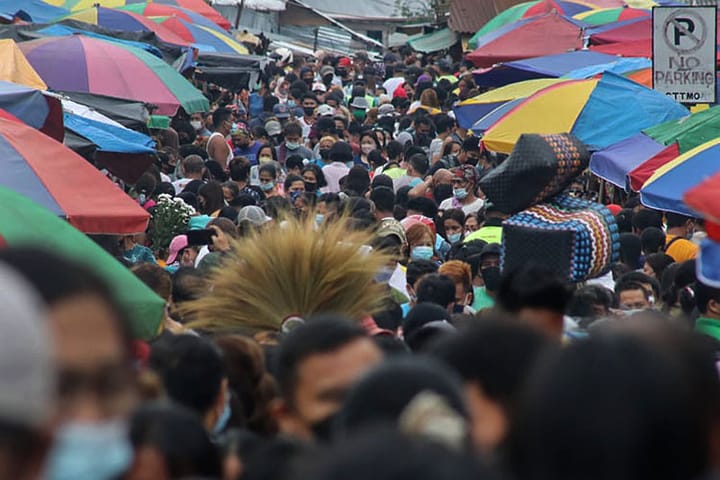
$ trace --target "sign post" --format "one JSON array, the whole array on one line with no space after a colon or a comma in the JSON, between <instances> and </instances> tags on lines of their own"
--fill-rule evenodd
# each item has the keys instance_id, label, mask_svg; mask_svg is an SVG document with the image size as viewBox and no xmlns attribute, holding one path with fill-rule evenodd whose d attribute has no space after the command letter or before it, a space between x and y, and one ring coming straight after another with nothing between
<instances>
[{"instance_id":1,"label":"sign post","mask_svg":"<svg viewBox=\"0 0 720 480\"><path fill-rule=\"evenodd\" d=\"M717 28L716 11L717 7L711 6L664 7L656 6L652 10L653 20L653 88L685 104L716 103L716 32Z\"/></svg>"}]
</instances>

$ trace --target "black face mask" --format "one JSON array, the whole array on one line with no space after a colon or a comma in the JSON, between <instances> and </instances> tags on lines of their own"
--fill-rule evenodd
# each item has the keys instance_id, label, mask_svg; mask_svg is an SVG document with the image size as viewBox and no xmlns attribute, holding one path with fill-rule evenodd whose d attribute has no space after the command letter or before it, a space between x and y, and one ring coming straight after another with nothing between
<instances>
[{"instance_id":1,"label":"black face mask","mask_svg":"<svg viewBox=\"0 0 720 480\"><path fill-rule=\"evenodd\" d=\"M309 117L313 115L314 113L315 108L313 107L304 107L303 110L304 114Z\"/></svg>"},{"instance_id":2,"label":"black face mask","mask_svg":"<svg viewBox=\"0 0 720 480\"><path fill-rule=\"evenodd\" d=\"M334 414L321 421L317 422L310 426L311 432L312 430L314 436L317 443L329 443L331 439L336 416L336 414Z\"/></svg>"},{"instance_id":3,"label":"black face mask","mask_svg":"<svg viewBox=\"0 0 720 480\"><path fill-rule=\"evenodd\" d=\"M304 182L305 190L305 191L310 192L315 192L317 189L317 183L315 182L306 182L308 181Z\"/></svg>"},{"instance_id":4,"label":"black face mask","mask_svg":"<svg viewBox=\"0 0 720 480\"><path fill-rule=\"evenodd\" d=\"M326 160L329 158L330 150L331 149L319 149L319 154L321 158L321 159Z\"/></svg>"},{"instance_id":5,"label":"black face mask","mask_svg":"<svg viewBox=\"0 0 720 480\"><path fill-rule=\"evenodd\" d=\"M481 270L482 277L485 284L486 290L493 292L497 291L499 287L501 278L501 272L500 267L488 267Z\"/></svg>"},{"instance_id":6,"label":"black face mask","mask_svg":"<svg viewBox=\"0 0 720 480\"><path fill-rule=\"evenodd\" d=\"M326 87L330 87L330 86L332 83L334 76L335 75L327 75L323 77L323 82Z\"/></svg>"}]
</instances>

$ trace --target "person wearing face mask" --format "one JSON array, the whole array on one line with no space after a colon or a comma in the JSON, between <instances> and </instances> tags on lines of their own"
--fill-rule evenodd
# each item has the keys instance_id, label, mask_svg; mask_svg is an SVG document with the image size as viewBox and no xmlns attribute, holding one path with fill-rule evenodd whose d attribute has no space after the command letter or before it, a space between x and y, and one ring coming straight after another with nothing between
<instances>
[{"instance_id":1,"label":"person wearing face mask","mask_svg":"<svg viewBox=\"0 0 720 480\"><path fill-rule=\"evenodd\" d=\"M444 232L444 238L452 245L460 243L463 238L463 224L465 217L465 215L461 209L451 209L443 212L442 223L442 229Z\"/></svg>"},{"instance_id":2,"label":"person wearing face mask","mask_svg":"<svg viewBox=\"0 0 720 480\"><path fill-rule=\"evenodd\" d=\"M353 160L353 164L362 166L369 170L372 168L372 164L368 159L368 155L374 150L380 150L381 146L379 141L375 132L371 131L363 133L360 137L360 151L359 155L355 156Z\"/></svg>"},{"instance_id":3,"label":"person wearing face mask","mask_svg":"<svg viewBox=\"0 0 720 480\"><path fill-rule=\"evenodd\" d=\"M436 257L433 245L434 245L433 234L429 227L421 223L415 223L408 228L406 232L411 260L432 260Z\"/></svg>"},{"instance_id":4,"label":"person wearing face mask","mask_svg":"<svg viewBox=\"0 0 720 480\"><path fill-rule=\"evenodd\" d=\"M361 96L358 96L353 98L350 104L350 108L355 119L361 122L365 120L365 117L369 108L368 102L366 98Z\"/></svg>"},{"instance_id":5,"label":"person wearing face mask","mask_svg":"<svg viewBox=\"0 0 720 480\"><path fill-rule=\"evenodd\" d=\"M484 204L483 200L476 197L475 192L478 180L477 172L474 167L467 165L463 165L452 170L453 197L445 200L439 206L440 210L460 209L466 214L478 212L482 208Z\"/></svg>"},{"instance_id":6,"label":"person wearing face mask","mask_svg":"<svg viewBox=\"0 0 720 480\"><path fill-rule=\"evenodd\" d=\"M302 136L305 140L309 137L312 126L314 125L316 121L315 110L318 105L317 97L311 93L306 93L302 96L301 103L303 112L303 116L297 120L302 128Z\"/></svg>"},{"instance_id":7,"label":"person wearing face mask","mask_svg":"<svg viewBox=\"0 0 720 480\"><path fill-rule=\"evenodd\" d=\"M321 168L314 164L309 164L302 169L302 176L304 181L305 191L312 193L319 197L324 191L327 184Z\"/></svg>"},{"instance_id":8,"label":"person wearing face mask","mask_svg":"<svg viewBox=\"0 0 720 480\"><path fill-rule=\"evenodd\" d=\"M195 131L196 135L200 137L208 137L213 133L206 128L204 119L202 113L194 113L191 117L190 123Z\"/></svg>"},{"instance_id":9,"label":"person wearing face mask","mask_svg":"<svg viewBox=\"0 0 720 480\"><path fill-rule=\"evenodd\" d=\"M259 176L260 188L263 192L266 199L269 198L280 195L277 183L278 172L274 165L269 164L259 166Z\"/></svg>"},{"instance_id":10,"label":"person wearing face mask","mask_svg":"<svg viewBox=\"0 0 720 480\"><path fill-rule=\"evenodd\" d=\"M315 164L322 169L324 167L330 163L329 159L330 151L332 147L337 141L335 137L329 136L323 136L319 141L317 147L318 152L316 156Z\"/></svg>"},{"instance_id":11,"label":"person wearing face mask","mask_svg":"<svg viewBox=\"0 0 720 480\"><path fill-rule=\"evenodd\" d=\"M312 151L302 145L302 135L303 133L301 125L296 122L288 122L283 129L284 140L277 148L277 158L281 165L284 166L286 159L289 155L298 155L304 159L311 159L313 156Z\"/></svg>"},{"instance_id":12,"label":"person wearing face mask","mask_svg":"<svg viewBox=\"0 0 720 480\"><path fill-rule=\"evenodd\" d=\"M472 306L477 312L494 306L496 294L499 288L501 276L500 263L501 246L496 243L490 243L483 248L480 254L479 265L480 275L483 281L483 286L474 286L474 301Z\"/></svg>"},{"instance_id":13,"label":"person wearing face mask","mask_svg":"<svg viewBox=\"0 0 720 480\"><path fill-rule=\"evenodd\" d=\"M438 273L448 277L455 283L455 296L454 309L453 313L461 313L473 315L476 313L471 306L473 302L474 298L472 283L472 274L470 265L460 260L451 260L439 266Z\"/></svg>"}]
</instances>

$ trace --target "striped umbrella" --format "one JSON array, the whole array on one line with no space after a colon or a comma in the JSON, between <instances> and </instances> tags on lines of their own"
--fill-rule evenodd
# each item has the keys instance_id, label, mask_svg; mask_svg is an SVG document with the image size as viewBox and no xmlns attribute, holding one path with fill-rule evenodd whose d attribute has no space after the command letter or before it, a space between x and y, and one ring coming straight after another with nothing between
<instances>
[{"instance_id":1,"label":"striped umbrella","mask_svg":"<svg viewBox=\"0 0 720 480\"><path fill-rule=\"evenodd\" d=\"M149 18L156 17L170 17L175 16L193 24L209 28L225 34L227 32L210 20L199 14L191 10L175 6L162 4L161 3L139 3L129 4L123 7L119 7L116 9L130 11Z\"/></svg>"},{"instance_id":2,"label":"striped umbrella","mask_svg":"<svg viewBox=\"0 0 720 480\"><path fill-rule=\"evenodd\" d=\"M651 17L651 11L644 9L640 9L625 7L617 7L615 8L609 8L586 11L575 15L573 18L592 25L600 25L637 18Z\"/></svg>"},{"instance_id":3,"label":"striped umbrella","mask_svg":"<svg viewBox=\"0 0 720 480\"><path fill-rule=\"evenodd\" d=\"M226 33L222 32L203 26L194 24L179 17L172 16L165 18L157 18L161 23L162 26L172 31L180 37L191 43L201 52L210 52L225 53L247 55L249 52L247 48L238 42Z\"/></svg>"},{"instance_id":4,"label":"striped umbrella","mask_svg":"<svg viewBox=\"0 0 720 480\"><path fill-rule=\"evenodd\" d=\"M173 116L181 106L189 113L209 110L209 101L192 84L165 62L142 50L80 35L64 37L51 37L25 42L20 45L28 60L51 89L60 91L83 92L145 102L157 106L156 114Z\"/></svg>"}]
</instances>

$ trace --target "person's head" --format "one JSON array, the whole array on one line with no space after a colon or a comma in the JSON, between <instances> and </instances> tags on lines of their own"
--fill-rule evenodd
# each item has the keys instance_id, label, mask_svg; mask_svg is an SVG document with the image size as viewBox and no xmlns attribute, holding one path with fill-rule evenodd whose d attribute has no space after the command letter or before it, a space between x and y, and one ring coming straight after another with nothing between
<instances>
[{"instance_id":1,"label":"person's head","mask_svg":"<svg viewBox=\"0 0 720 480\"><path fill-rule=\"evenodd\" d=\"M410 176L423 178L426 175L429 169L429 163L427 155L418 153L413 155L408 158L407 163L407 174Z\"/></svg>"},{"instance_id":2,"label":"person's head","mask_svg":"<svg viewBox=\"0 0 720 480\"><path fill-rule=\"evenodd\" d=\"M720 320L720 289L709 286L699 281L695 283L694 289L697 309L703 317L711 318Z\"/></svg>"},{"instance_id":3,"label":"person's head","mask_svg":"<svg viewBox=\"0 0 720 480\"><path fill-rule=\"evenodd\" d=\"M433 302L419 302L411 308L403 322L403 338L408 347L414 352L426 351L439 340L450 335L454 335L457 331L454 326L450 323L451 315L447 308ZM423 282L435 275L433 274L421 280L419 289L423 289Z\"/></svg>"},{"instance_id":4,"label":"person's head","mask_svg":"<svg viewBox=\"0 0 720 480\"><path fill-rule=\"evenodd\" d=\"M260 166L258 175L259 175L260 187L265 193L272 191L276 187L278 171L273 164L266 164L261 166Z\"/></svg>"},{"instance_id":5,"label":"person's head","mask_svg":"<svg viewBox=\"0 0 720 480\"><path fill-rule=\"evenodd\" d=\"M386 148L386 152L388 159L391 163L393 161L399 163L402 159L402 155L404 151L402 144L395 140L388 142Z\"/></svg>"},{"instance_id":6,"label":"person's head","mask_svg":"<svg viewBox=\"0 0 720 480\"><path fill-rule=\"evenodd\" d=\"M359 165L355 165L349 170L345 186L345 190L355 195L362 196L367 192L370 186L370 178L367 169L364 167Z\"/></svg>"},{"instance_id":7,"label":"person's head","mask_svg":"<svg viewBox=\"0 0 720 480\"><path fill-rule=\"evenodd\" d=\"M335 193L325 193L319 197L317 205L317 213L323 216L325 221L338 215L342 201L339 195Z\"/></svg>"},{"instance_id":8,"label":"person's head","mask_svg":"<svg viewBox=\"0 0 720 480\"><path fill-rule=\"evenodd\" d=\"M434 249L434 237L431 230L427 225L418 222L412 225L407 229L406 234L408 242L408 246L411 260L431 260L435 254Z\"/></svg>"},{"instance_id":9,"label":"person's head","mask_svg":"<svg viewBox=\"0 0 720 480\"><path fill-rule=\"evenodd\" d=\"M382 218L387 217L391 217L395 203L395 194L392 188L384 187L376 187L371 190L370 195L370 199L375 205L376 216Z\"/></svg>"},{"instance_id":10,"label":"person's head","mask_svg":"<svg viewBox=\"0 0 720 480\"><path fill-rule=\"evenodd\" d=\"M142 263L132 267L131 270L139 279L149 287L161 298L169 302L172 300L172 280L170 275L166 270L154 263Z\"/></svg>"},{"instance_id":11,"label":"person's head","mask_svg":"<svg viewBox=\"0 0 720 480\"><path fill-rule=\"evenodd\" d=\"M562 335L564 321L563 317L568 302L571 296L565 281L553 271L536 265L527 265L509 272L503 272L497 295L497 302L502 309L508 312L516 314L520 319L543 330L550 335L558 338Z\"/></svg>"},{"instance_id":12,"label":"person's head","mask_svg":"<svg viewBox=\"0 0 720 480\"><path fill-rule=\"evenodd\" d=\"M653 253L648 255L645 259L643 270L644 273L660 282L663 277L663 273L667 267L674 263L674 259L665 253Z\"/></svg>"},{"instance_id":13,"label":"person's head","mask_svg":"<svg viewBox=\"0 0 720 480\"><path fill-rule=\"evenodd\" d=\"M303 111L306 117L313 117L316 109L318 105L318 99L314 94L310 93L305 93L307 94L303 95L301 104L303 109Z\"/></svg>"},{"instance_id":14,"label":"person's head","mask_svg":"<svg viewBox=\"0 0 720 480\"><path fill-rule=\"evenodd\" d=\"M329 154L329 160L332 162L336 162L347 163L353 161L353 152L351 147L347 142L338 141L332 145Z\"/></svg>"},{"instance_id":15,"label":"person's head","mask_svg":"<svg viewBox=\"0 0 720 480\"><path fill-rule=\"evenodd\" d=\"M668 212L665 214L668 233L686 238L690 237L694 231L694 219L690 217L672 212Z\"/></svg>"},{"instance_id":16,"label":"person's head","mask_svg":"<svg viewBox=\"0 0 720 480\"><path fill-rule=\"evenodd\" d=\"M442 218L442 224L441 232L447 241L454 244L462 240L464 231L463 224L465 220L465 213L460 209L452 209L444 211Z\"/></svg>"},{"instance_id":17,"label":"person's head","mask_svg":"<svg viewBox=\"0 0 720 480\"><path fill-rule=\"evenodd\" d=\"M222 188L224 200L227 205L232 205L235 200L238 196L240 192L238 184L233 181L227 181L222 184Z\"/></svg>"},{"instance_id":18,"label":"person's head","mask_svg":"<svg viewBox=\"0 0 720 480\"><path fill-rule=\"evenodd\" d=\"M318 143L318 151L321 159L325 162L329 162L330 151L332 147L337 141L336 137L330 136L323 136Z\"/></svg>"},{"instance_id":19,"label":"person's head","mask_svg":"<svg viewBox=\"0 0 720 480\"><path fill-rule=\"evenodd\" d=\"M360 148L363 155L367 156L371 152L375 150L380 150L381 146L380 142L377 137L376 133L373 131L369 131L364 133L360 137Z\"/></svg>"},{"instance_id":20,"label":"person's head","mask_svg":"<svg viewBox=\"0 0 720 480\"><path fill-rule=\"evenodd\" d=\"M639 282L630 280L619 280L615 286L615 292L618 298L618 302L621 309L627 311L647 309L652 306L650 301L651 293L644 285Z\"/></svg>"},{"instance_id":21,"label":"person's head","mask_svg":"<svg viewBox=\"0 0 720 480\"><path fill-rule=\"evenodd\" d=\"M463 165L452 170L452 179L453 195L457 200L462 201L469 197L474 198L478 180L477 172L474 166L468 165Z\"/></svg>"},{"instance_id":22,"label":"person's head","mask_svg":"<svg viewBox=\"0 0 720 480\"><path fill-rule=\"evenodd\" d=\"M289 122L284 126L283 132L285 143L286 148L291 151L298 149L301 145L302 137L302 127L298 123L294 122Z\"/></svg>"},{"instance_id":23,"label":"person's head","mask_svg":"<svg viewBox=\"0 0 720 480\"><path fill-rule=\"evenodd\" d=\"M340 408L346 393L363 374L382 360L382 354L363 329L337 317L323 317L309 320L304 324L293 329L284 337L277 352L275 374L282 398L276 402L273 411L282 432L302 438L324 438L328 433L334 416Z\"/></svg>"},{"instance_id":24,"label":"person's head","mask_svg":"<svg viewBox=\"0 0 720 480\"><path fill-rule=\"evenodd\" d=\"M209 340L193 335L168 335L162 337L153 344L149 361L149 366L160 378L169 398L173 401L193 412L200 420L208 432L217 434L225 428L230 415L230 398L227 379L222 358L219 349Z\"/></svg>"},{"instance_id":25,"label":"person's head","mask_svg":"<svg viewBox=\"0 0 720 480\"><path fill-rule=\"evenodd\" d=\"M198 155L188 155L183 161L182 164L182 171L185 178L194 179L202 179L205 169L205 165L203 159Z\"/></svg>"},{"instance_id":26,"label":"person's head","mask_svg":"<svg viewBox=\"0 0 720 480\"><path fill-rule=\"evenodd\" d=\"M634 213L632 209L628 208L622 208L615 216L618 227L618 233L632 233L633 230L632 219Z\"/></svg>"},{"instance_id":27,"label":"person's head","mask_svg":"<svg viewBox=\"0 0 720 480\"><path fill-rule=\"evenodd\" d=\"M642 253L647 256L663 251L666 243L666 236L662 229L652 226L654 227L648 227L643 230L640 236Z\"/></svg>"},{"instance_id":28,"label":"person's head","mask_svg":"<svg viewBox=\"0 0 720 480\"><path fill-rule=\"evenodd\" d=\"M610 310L613 306L615 298L612 291L600 285L587 285L575 290L567 308L567 314L572 317L593 320L610 315Z\"/></svg>"},{"instance_id":29,"label":"person's head","mask_svg":"<svg viewBox=\"0 0 720 480\"><path fill-rule=\"evenodd\" d=\"M439 273L448 277L455 283L455 313L462 313L463 307L471 305L473 301L472 272L469 264L459 260L450 260L441 265L438 270Z\"/></svg>"},{"instance_id":30,"label":"person's head","mask_svg":"<svg viewBox=\"0 0 720 480\"><path fill-rule=\"evenodd\" d=\"M416 215L421 215L428 218L433 219L438 215L438 205L432 200L422 196L418 197L415 197L407 201L407 216ZM399 190L397 196L401 196Z\"/></svg>"},{"instance_id":31,"label":"person's head","mask_svg":"<svg viewBox=\"0 0 720 480\"><path fill-rule=\"evenodd\" d=\"M619 235L620 251L620 261L626 265L632 270L635 270L641 268L641 263L640 259L642 254L641 247L641 241L638 235L630 233L624 233Z\"/></svg>"},{"instance_id":32,"label":"person's head","mask_svg":"<svg viewBox=\"0 0 720 480\"><path fill-rule=\"evenodd\" d=\"M251 169L251 165L248 159L244 157L234 157L229 164L230 177L232 181L237 182L247 182Z\"/></svg>"},{"instance_id":33,"label":"person's head","mask_svg":"<svg viewBox=\"0 0 720 480\"><path fill-rule=\"evenodd\" d=\"M480 154L479 139L476 137L469 137L463 141L462 148L458 157L458 161L462 164L478 165L477 164L480 158Z\"/></svg>"},{"instance_id":34,"label":"person's head","mask_svg":"<svg viewBox=\"0 0 720 480\"><path fill-rule=\"evenodd\" d=\"M221 472L220 459L218 453L202 423L192 412L182 407L166 403L151 403L141 407L132 416L129 428L129 437L135 453L135 459L126 477L130 480L140 480L144 478L183 478L208 477L219 478Z\"/></svg>"},{"instance_id":35,"label":"person's head","mask_svg":"<svg viewBox=\"0 0 720 480\"><path fill-rule=\"evenodd\" d=\"M291 198L292 196L305 191L305 186L304 182L303 177L293 174L289 174L286 178L284 182L284 191L287 198Z\"/></svg>"},{"instance_id":36,"label":"person's head","mask_svg":"<svg viewBox=\"0 0 720 480\"><path fill-rule=\"evenodd\" d=\"M461 333L442 341L431 352L460 375L465 384L464 393L470 412L472 437L475 448L485 454L493 452L503 443L512 423L528 380L539 359L555 346L541 331L515 321L510 318L497 314L472 325Z\"/></svg>"},{"instance_id":37,"label":"person's head","mask_svg":"<svg viewBox=\"0 0 720 480\"><path fill-rule=\"evenodd\" d=\"M222 186L220 183L214 181L203 184L198 191L198 202L201 213L209 215L221 209L224 205L224 198Z\"/></svg>"},{"instance_id":38,"label":"person's head","mask_svg":"<svg viewBox=\"0 0 720 480\"><path fill-rule=\"evenodd\" d=\"M230 133L232 126L232 113L229 109L223 108L219 108L212 113L213 130L226 136Z\"/></svg>"},{"instance_id":39,"label":"person's head","mask_svg":"<svg viewBox=\"0 0 720 480\"><path fill-rule=\"evenodd\" d=\"M315 164L309 164L302 169L302 176L305 187L305 191L312 192L317 192L318 190L327 186L327 182L321 168Z\"/></svg>"},{"instance_id":40,"label":"person's head","mask_svg":"<svg viewBox=\"0 0 720 480\"><path fill-rule=\"evenodd\" d=\"M277 162L277 154L276 149L269 145L265 145L259 149L257 157L258 157L258 162L260 166L272 163L273 162Z\"/></svg>"},{"instance_id":41,"label":"person's head","mask_svg":"<svg viewBox=\"0 0 720 480\"><path fill-rule=\"evenodd\" d=\"M663 225L662 214L657 211L643 208L632 214L632 222L633 232L639 235L648 227L654 227L662 229Z\"/></svg>"},{"instance_id":42,"label":"person's head","mask_svg":"<svg viewBox=\"0 0 720 480\"><path fill-rule=\"evenodd\" d=\"M416 290L417 296L417 303L433 303L447 310L451 310L454 306L456 290L455 284L452 279L444 275L438 274L429 274L420 280Z\"/></svg>"},{"instance_id":43,"label":"person's head","mask_svg":"<svg viewBox=\"0 0 720 480\"><path fill-rule=\"evenodd\" d=\"M465 235L477 231L480 227L481 222L478 217L478 213L470 213L465 216L464 224L463 224Z\"/></svg>"},{"instance_id":44,"label":"person's head","mask_svg":"<svg viewBox=\"0 0 720 480\"><path fill-rule=\"evenodd\" d=\"M437 263L429 260L413 260L408 263L406 273L406 279L407 283L406 287L412 303L415 303L417 297L416 292L420 281L428 275L435 273L437 273L439 267Z\"/></svg>"},{"instance_id":45,"label":"person's head","mask_svg":"<svg viewBox=\"0 0 720 480\"><path fill-rule=\"evenodd\" d=\"M288 174L296 175L300 175L304 166L303 158L299 155L288 155L286 158L285 168Z\"/></svg>"}]
</instances>

